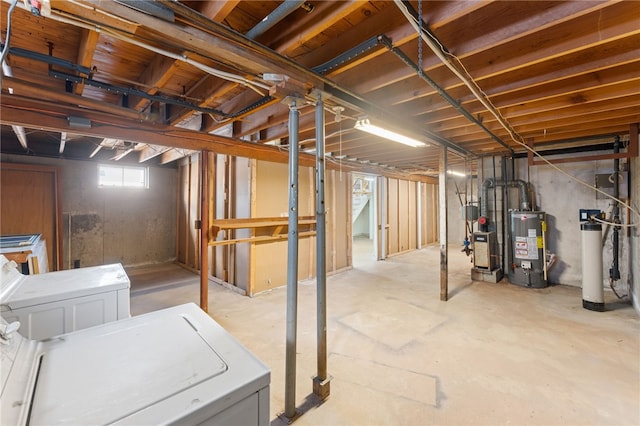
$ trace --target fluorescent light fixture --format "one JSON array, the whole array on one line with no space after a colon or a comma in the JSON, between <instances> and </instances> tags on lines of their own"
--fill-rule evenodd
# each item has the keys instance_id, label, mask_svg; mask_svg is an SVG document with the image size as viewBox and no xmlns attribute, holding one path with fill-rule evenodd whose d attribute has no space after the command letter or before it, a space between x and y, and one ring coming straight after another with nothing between
<instances>
[{"instance_id":1,"label":"fluorescent light fixture","mask_svg":"<svg viewBox=\"0 0 640 426\"><path fill-rule=\"evenodd\" d=\"M450 175L462 177L464 177L467 175L464 173L452 170L448 170L447 173Z\"/></svg>"},{"instance_id":2,"label":"fluorescent light fixture","mask_svg":"<svg viewBox=\"0 0 640 426\"><path fill-rule=\"evenodd\" d=\"M427 146L427 144L418 140L384 128L371 124L370 120L366 118L363 118L356 121L354 128L371 134L391 140L395 142L407 145L413 147L422 147Z\"/></svg>"}]
</instances>

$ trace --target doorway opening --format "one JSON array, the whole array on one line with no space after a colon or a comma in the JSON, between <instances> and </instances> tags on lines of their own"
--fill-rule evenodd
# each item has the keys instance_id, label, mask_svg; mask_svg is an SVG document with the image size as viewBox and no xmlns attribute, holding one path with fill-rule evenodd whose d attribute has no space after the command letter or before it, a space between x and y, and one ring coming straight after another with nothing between
<instances>
[{"instance_id":1,"label":"doorway opening","mask_svg":"<svg viewBox=\"0 0 640 426\"><path fill-rule=\"evenodd\" d=\"M353 242L352 259L354 268L376 261L377 245L377 210L376 177L372 175L354 173L352 176L352 230Z\"/></svg>"}]
</instances>

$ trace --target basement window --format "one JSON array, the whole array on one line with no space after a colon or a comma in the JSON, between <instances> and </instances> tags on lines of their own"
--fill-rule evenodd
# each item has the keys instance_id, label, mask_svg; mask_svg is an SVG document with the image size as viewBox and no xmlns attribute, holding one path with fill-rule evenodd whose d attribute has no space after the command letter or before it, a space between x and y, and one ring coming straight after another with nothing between
<instances>
[{"instance_id":1,"label":"basement window","mask_svg":"<svg viewBox=\"0 0 640 426\"><path fill-rule=\"evenodd\" d=\"M98 165L98 187L119 187L142 188L149 188L148 175L148 168L144 167L126 166L104 165Z\"/></svg>"}]
</instances>

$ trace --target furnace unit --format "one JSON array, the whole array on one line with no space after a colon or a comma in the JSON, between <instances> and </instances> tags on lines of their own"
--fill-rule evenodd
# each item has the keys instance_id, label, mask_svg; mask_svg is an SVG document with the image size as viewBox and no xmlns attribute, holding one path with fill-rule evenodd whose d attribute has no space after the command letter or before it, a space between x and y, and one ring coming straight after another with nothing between
<instances>
[{"instance_id":1,"label":"furnace unit","mask_svg":"<svg viewBox=\"0 0 640 426\"><path fill-rule=\"evenodd\" d=\"M474 266L471 272L472 279L477 281L496 282L502 280L503 274L500 264L499 248L495 231L487 232L478 231L473 233L473 240Z\"/></svg>"}]
</instances>

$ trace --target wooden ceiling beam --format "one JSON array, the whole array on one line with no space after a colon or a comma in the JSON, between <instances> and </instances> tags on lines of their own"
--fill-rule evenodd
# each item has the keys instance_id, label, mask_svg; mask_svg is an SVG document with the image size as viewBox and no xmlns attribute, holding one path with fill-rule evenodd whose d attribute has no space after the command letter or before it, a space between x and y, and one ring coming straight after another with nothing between
<instances>
[{"instance_id":1,"label":"wooden ceiling beam","mask_svg":"<svg viewBox=\"0 0 640 426\"><path fill-rule=\"evenodd\" d=\"M82 33L77 58L77 63L85 67L91 68L93 58L97 45L100 36L98 32L86 29L82 29ZM74 93L78 95L82 95L84 88L84 83L77 83L74 88Z\"/></svg>"},{"instance_id":2,"label":"wooden ceiling beam","mask_svg":"<svg viewBox=\"0 0 640 426\"><path fill-rule=\"evenodd\" d=\"M151 144L146 144L146 146L142 148L139 152L138 163L142 163L158 156L171 149L170 147L160 146L155 145Z\"/></svg>"},{"instance_id":3,"label":"wooden ceiling beam","mask_svg":"<svg viewBox=\"0 0 640 426\"><path fill-rule=\"evenodd\" d=\"M639 112L637 104L633 104L629 106L612 108L608 101L604 101L600 103L600 110L586 113L578 106L564 109L562 116L552 115L546 118L525 116L509 120L509 123L519 132L522 128L526 130L552 128L557 125L561 125L590 126L593 120L610 119L614 119L617 117L632 117ZM482 137L486 135L481 131L467 125L458 125L460 126L445 128L437 128L437 131L446 137L456 138L462 135ZM496 130L495 125L487 122L486 125ZM640 100L640 96L636 96L636 100ZM498 124L492 120L492 123ZM575 111L568 111L571 109Z\"/></svg>"},{"instance_id":4,"label":"wooden ceiling beam","mask_svg":"<svg viewBox=\"0 0 640 426\"><path fill-rule=\"evenodd\" d=\"M338 7L330 2L317 2L312 13L306 16L302 19L297 19L289 24L284 28L275 29L276 35L270 39L269 44L274 50L284 54L290 54L310 40L329 29L335 24L362 7L362 3L358 1L350 1L346 2L341 2Z\"/></svg>"},{"instance_id":5,"label":"wooden ceiling beam","mask_svg":"<svg viewBox=\"0 0 640 426\"><path fill-rule=\"evenodd\" d=\"M623 2L628 4L621 8L619 4L606 4L587 9L590 13L578 16L570 25L576 29L570 33L572 37L567 37L567 18L557 18L557 25L545 28L545 32L559 33L560 39L570 39L571 42L562 43L561 47L557 46L557 40L545 35L545 40L542 44L536 31L522 38L518 38L497 48L492 44L481 39L484 44L482 48L475 46L475 52L466 52L463 46L446 46L462 59L466 68L474 70L473 77L479 80L499 74L505 74L535 63L590 48L595 43L601 45L637 34L640 30L637 27L638 13L632 2ZM369 66L369 74L367 79L361 79L357 72L342 74L336 77L336 81L359 93L367 93L415 76L414 72L407 67L397 67L402 62L390 53L375 59ZM422 66L430 77L435 72L450 76L449 72L434 55L426 52ZM595 39L591 28L598 27L601 11L603 16L601 38ZM416 47L406 46L405 50L417 52L417 44L413 43ZM618 14L626 14L623 19L614 18Z\"/></svg>"},{"instance_id":6,"label":"wooden ceiling beam","mask_svg":"<svg viewBox=\"0 0 640 426\"><path fill-rule=\"evenodd\" d=\"M211 20L219 22L223 22L227 17L240 2L240 0L222 1L199 1L198 5L200 8L199 12Z\"/></svg>"},{"instance_id":7,"label":"wooden ceiling beam","mask_svg":"<svg viewBox=\"0 0 640 426\"><path fill-rule=\"evenodd\" d=\"M156 94L167 83L180 67L180 62L163 55L156 55L143 72L138 78L140 85L140 89L151 95ZM136 96L131 96L129 102L133 109L139 110L143 110L152 102L148 99Z\"/></svg>"},{"instance_id":8,"label":"wooden ceiling beam","mask_svg":"<svg viewBox=\"0 0 640 426\"><path fill-rule=\"evenodd\" d=\"M560 81L570 81L575 78L584 78L591 75L597 76L601 73L609 73L608 69L633 63L638 61L637 47L640 43L640 34L623 40L613 41L601 48L602 54L595 57L591 51L579 51L559 58L555 58L535 64L529 67L488 78L477 78L476 80L485 93L492 97L517 91L532 87L538 87ZM429 85L416 77L367 94L367 98L373 102L389 105L399 105L406 110L417 110L420 105L434 105L433 108L445 107L449 104ZM427 72L429 77L439 82L451 97L464 103L464 102L474 98L468 89L459 79L443 69L433 73ZM406 96L411 93L411 97Z\"/></svg>"}]
</instances>

